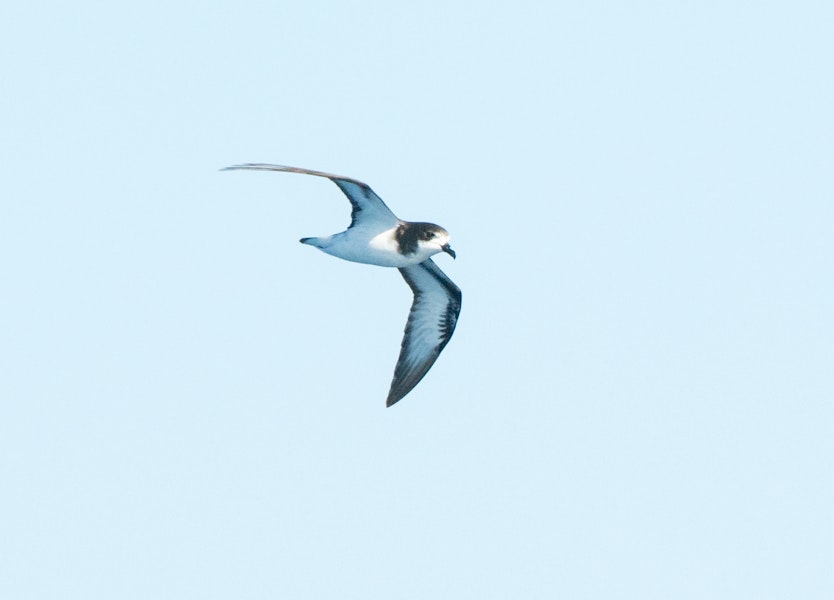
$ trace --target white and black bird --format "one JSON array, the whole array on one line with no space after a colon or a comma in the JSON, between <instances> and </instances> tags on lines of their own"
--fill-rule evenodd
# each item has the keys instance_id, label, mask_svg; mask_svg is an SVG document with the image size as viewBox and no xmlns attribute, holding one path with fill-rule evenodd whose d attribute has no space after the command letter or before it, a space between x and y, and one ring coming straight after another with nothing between
<instances>
[{"instance_id":1,"label":"white and black bird","mask_svg":"<svg viewBox=\"0 0 834 600\"><path fill-rule=\"evenodd\" d=\"M432 223L403 221L397 218L367 184L354 179L317 171L271 164L249 163L228 167L222 170L235 170L242 169L299 173L327 178L334 182L347 197L352 206L351 223L346 231L325 237L302 238L300 242L317 248L328 254L350 261L398 269L413 292L414 297L404 334L400 353L387 399L387 406L393 405L411 391L427 373L451 338L461 309L462 292L436 265L430 257L441 252L456 256L449 243L450 237L446 230Z\"/></svg>"}]
</instances>

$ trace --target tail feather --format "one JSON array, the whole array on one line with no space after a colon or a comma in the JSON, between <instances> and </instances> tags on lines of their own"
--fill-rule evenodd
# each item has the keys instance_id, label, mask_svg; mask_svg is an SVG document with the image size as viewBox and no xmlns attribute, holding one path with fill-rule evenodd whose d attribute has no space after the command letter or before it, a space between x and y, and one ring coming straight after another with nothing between
<instances>
[{"instance_id":1,"label":"tail feather","mask_svg":"<svg viewBox=\"0 0 834 600\"><path fill-rule=\"evenodd\" d=\"M332 236L326 237L307 237L299 239L300 243L313 246L321 249L328 245L329 240Z\"/></svg>"}]
</instances>

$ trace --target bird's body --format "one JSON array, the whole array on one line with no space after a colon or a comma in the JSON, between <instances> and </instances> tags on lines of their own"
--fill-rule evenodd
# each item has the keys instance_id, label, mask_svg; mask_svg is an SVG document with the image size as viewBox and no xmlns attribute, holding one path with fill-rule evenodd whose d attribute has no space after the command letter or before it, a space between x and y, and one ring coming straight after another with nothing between
<instances>
[{"instance_id":1,"label":"bird's body","mask_svg":"<svg viewBox=\"0 0 834 600\"><path fill-rule=\"evenodd\" d=\"M316 171L278 165L249 163L226 168L230 170L242 169L293 172L328 178L340 188L352 204L351 223L346 231L329 236L302 238L301 242L315 247L329 254L345 260L385 267L398 268L415 295L405 330L405 334L386 405L391 406L412 390L428 371L452 336L461 307L461 291L435 264L430 257L440 252L446 252L454 258L455 254L449 244L449 235L446 230L432 223L408 222L398 219L368 185L354 179Z\"/></svg>"},{"instance_id":2,"label":"bird's body","mask_svg":"<svg viewBox=\"0 0 834 600\"><path fill-rule=\"evenodd\" d=\"M402 245L402 231L408 229L409 223L401 223L394 227L373 235L354 227L349 229L344 232L324 237L302 238L301 242L318 248L328 254L350 261L380 266L401 268L421 263L437 253L433 248L419 248L410 253L406 252Z\"/></svg>"}]
</instances>

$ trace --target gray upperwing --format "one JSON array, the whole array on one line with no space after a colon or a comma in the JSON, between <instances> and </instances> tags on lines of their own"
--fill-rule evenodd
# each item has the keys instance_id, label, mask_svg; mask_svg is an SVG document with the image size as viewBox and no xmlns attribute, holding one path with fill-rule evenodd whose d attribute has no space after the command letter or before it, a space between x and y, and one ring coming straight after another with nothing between
<instances>
[{"instance_id":1,"label":"gray upperwing","mask_svg":"<svg viewBox=\"0 0 834 600\"><path fill-rule=\"evenodd\" d=\"M312 175L329 179L337 185L349 200L352 207L350 228L354 226L376 230L381 232L397 226L400 221L368 185L355 179L318 171L286 166L261 163L247 163L228 167L221 170L255 170L289 172Z\"/></svg>"},{"instance_id":2,"label":"gray upperwing","mask_svg":"<svg viewBox=\"0 0 834 600\"><path fill-rule=\"evenodd\" d=\"M415 295L406 326L399 357L387 400L387 407L395 404L413 389L427 373L451 338L454 331L461 308L462 295L460 289L429 259L420 264L398 269Z\"/></svg>"}]
</instances>

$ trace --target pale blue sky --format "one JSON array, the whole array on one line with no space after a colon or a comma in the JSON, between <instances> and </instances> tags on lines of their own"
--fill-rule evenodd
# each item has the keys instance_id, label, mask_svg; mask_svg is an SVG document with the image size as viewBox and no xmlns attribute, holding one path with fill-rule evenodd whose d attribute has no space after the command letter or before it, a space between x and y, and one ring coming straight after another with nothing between
<instances>
[{"instance_id":1,"label":"pale blue sky","mask_svg":"<svg viewBox=\"0 0 834 600\"><path fill-rule=\"evenodd\" d=\"M0 307L0 597L11 599L431 598L828 599L834 596L834 83L834 10L830 2L590 2L586 3L182 2L10 2L0 10ZM299 237L339 232L349 222L349 206L331 182L297 175L217 171L247 161L275 162L341 173L367 181L401 218L438 222L451 231L459 260L436 260L464 292L463 310L456 335L424 382L392 410L384 406L411 295L396 271L345 263L297 243Z\"/></svg>"}]
</instances>

